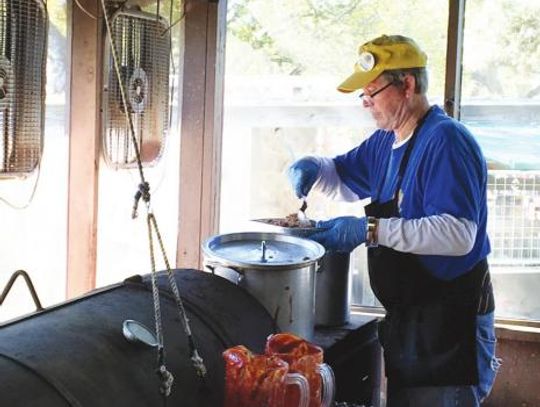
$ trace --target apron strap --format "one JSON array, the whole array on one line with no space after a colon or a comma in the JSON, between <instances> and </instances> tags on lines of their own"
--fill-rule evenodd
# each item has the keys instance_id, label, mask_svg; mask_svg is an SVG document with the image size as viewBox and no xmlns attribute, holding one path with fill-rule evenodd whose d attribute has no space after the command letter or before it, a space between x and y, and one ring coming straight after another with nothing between
<instances>
[{"instance_id":1,"label":"apron strap","mask_svg":"<svg viewBox=\"0 0 540 407\"><path fill-rule=\"evenodd\" d=\"M434 107L432 105L420 119L408 143L406 150L402 159L399 167L397 184L393 199L397 205L398 199L399 191L401 187L404 176L408 163L411 153L417 138L417 136L427 117Z\"/></svg>"}]
</instances>

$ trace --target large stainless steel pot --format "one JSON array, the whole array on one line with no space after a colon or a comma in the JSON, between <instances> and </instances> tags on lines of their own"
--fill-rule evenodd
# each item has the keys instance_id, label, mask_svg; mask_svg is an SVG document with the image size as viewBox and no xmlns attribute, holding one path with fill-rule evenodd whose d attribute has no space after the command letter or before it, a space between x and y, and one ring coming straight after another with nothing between
<instances>
[{"instance_id":1,"label":"large stainless steel pot","mask_svg":"<svg viewBox=\"0 0 540 407\"><path fill-rule=\"evenodd\" d=\"M350 276L349 272L350 258L350 253L326 252L320 262L320 266L318 270L316 278L315 315L315 325L328 327L346 324L350 318ZM313 234L321 230L315 226L314 220L311 227L293 227L275 226L276 219L258 219L257 222L267 225L272 231L298 237L309 238Z\"/></svg>"},{"instance_id":2,"label":"large stainless steel pot","mask_svg":"<svg viewBox=\"0 0 540 407\"><path fill-rule=\"evenodd\" d=\"M313 241L283 234L259 232L246 232L212 236L202 245L205 256L205 266L215 273L229 279L245 289L258 299L274 318L279 328L283 331L292 332L309 340L313 339L315 316L315 274L318 267L318 262L324 254L324 247Z\"/></svg>"}]
</instances>

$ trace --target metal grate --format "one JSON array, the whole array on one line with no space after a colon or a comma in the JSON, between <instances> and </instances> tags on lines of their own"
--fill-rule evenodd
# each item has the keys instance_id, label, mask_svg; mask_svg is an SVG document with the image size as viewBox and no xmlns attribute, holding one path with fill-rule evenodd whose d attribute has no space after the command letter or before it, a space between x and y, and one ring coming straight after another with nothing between
<instances>
[{"instance_id":1,"label":"metal grate","mask_svg":"<svg viewBox=\"0 0 540 407\"><path fill-rule=\"evenodd\" d=\"M488 228L492 249L489 261L496 266L514 266L519 267L540 265L540 172L534 171L498 171L490 171L488 179Z\"/></svg>"},{"instance_id":2,"label":"metal grate","mask_svg":"<svg viewBox=\"0 0 540 407\"><path fill-rule=\"evenodd\" d=\"M127 101L127 108L133 123L136 138L140 148L141 160L145 166L152 165L161 157L168 128L169 110L169 86L170 36L165 33L168 26L164 18L157 19L156 15L134 11L118 11L111 20L112 41L116 50L121 78ZM111 51L110 38L107 37L105 46L103 108L103 145L102 149L106 163L115 168L132 168L136 166L136 154L123 104L117 75Z\"/></svg>"},{"instance_id":3,"label":"metal grate","mask_svg":"<svg viewBox=\"0 0 540 407\"><path fill-rule=\"evenodd\" d=\"M46 56L47 46L47 13L44 3L40 0L0 0L0 127L1 131L0 144L0 177L10 177L27 176L35 170L41 158L43 142Z\"/></svg>"}]
</instances>

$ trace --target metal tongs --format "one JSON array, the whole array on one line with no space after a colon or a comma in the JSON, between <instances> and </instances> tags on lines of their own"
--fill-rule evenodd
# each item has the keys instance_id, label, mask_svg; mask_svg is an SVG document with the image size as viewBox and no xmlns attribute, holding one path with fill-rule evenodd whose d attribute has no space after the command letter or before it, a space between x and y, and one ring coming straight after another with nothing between
<instances>
[{"instance_id":1,"label":"metal tongs","mask_svg":"<svg viewBox=\"0 0 540 407\"><path fill-rule=\"evenodd\" d=\"M312 226L310 221L307 217L305 213L306 210L308 206L307 203L306 197L302 197L302 204L297 214L300 226L303 227L308 227Z\"/></svg>"}]
</instances>

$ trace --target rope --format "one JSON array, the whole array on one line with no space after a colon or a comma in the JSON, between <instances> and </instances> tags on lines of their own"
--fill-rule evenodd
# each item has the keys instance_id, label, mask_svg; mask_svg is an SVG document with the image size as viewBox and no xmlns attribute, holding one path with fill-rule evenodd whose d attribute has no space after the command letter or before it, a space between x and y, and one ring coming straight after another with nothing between
<instances>
[{"instance_id":1,"label":"rope","mask_svg":"<svg viewBox=\"0 0 540 407\"><path fill-rule=\"evenodd\" d=\"M151 278L156 336L158 344L157 349L157 374L161 382L160 391L164 398L164 405L166 405L166 399L171 393L175 377L167 370L165 359L165 350L164 346L162 320L154 250L154 232L157 238L163 259L166 266L168 281L174 296L180 319L183 323L184 332L187 336L191 362L198 376L203 380L206 375L207 371L203 361L198 352L191 330L188 319L166 252L156 219L151 209L151 200L150 185L145 179L144 172L141 160L139 144L136 138L132 119L127 108L126 94L119 67L115 45L113 40L112 31L105 4L105 0L101 0L106 27L110 41L110 46L113 63L119 85L122 103L124 107L125 116L128 123L131 137L134 147L140 179L137 192L135 194L131 217L136 218L138 213L138 206L141 199L146 203L149 250L151 265ZM159 0L158 2L158 13L159 11Z\"/></svg>"},{"instance_id":2,"label":"rope","mask_svg":"<svg viewBox=\"0 0 540 407\"><path fill-rule=\"evenodd\" d=\"M168 260L164 245L155 217L153 213L149 213L148 216L149 221L154 227L155 231L166 267L169 284L173 293L180 319L183 323L184 330L187 337L192 363L199 377L204 378L206 375L207 371L202 358L199 354L191 331L188 317L175 280L172 271L170 264Z\"/></svg>"},{"instance_id":3,"label":"rope","mask_svg":"<svg viewBox=\"0 0 540 407\"><path fill-rule=\"evenodd\" d=\"M138 172L141 179L141 183L146 183L140 154L140 150L138 140L136 139L134 125L129 112L126 95L125 87L120 70L116 48L113 38L112 31L105 3L105 0L101 0L104 15L105 23L110 42L110 49L114 67L118 82L122 104L125 116L128 123L131 137L136 155Z\"/></svg>"},{"instance_id":4,"label":"rope","mask_svg":"<svg viewBox=\"0 0 540 407\"><path fill-rule=\"evenodd\" d=\"M156 372L161 382L160 387L160 393L166 398L171 394L172 386L174 382L174 377L167 369L165 363L163 336L162 321L160 304L159 291L157 283L155 260L153 245L153 237L150 216L148 216L147 219L148 234L150 254L151 266L151 280L153 300L155 326L157 345L157 367Z\"/></svg>"},{"instance_id":5,"label":"rope","mask_svg":"<svg viewBox=\"0 0 540 407\"><path fill-rule=\"evenodd\" d=\"M132 211L132 217L133 219L137 218L138 214L138 205L141 198L142 198L144 202L149 203L150 201L150 187L148 182L144 181L139 184L138 189L134 197L134 203Z\"/></svg>"}]
</instances>

